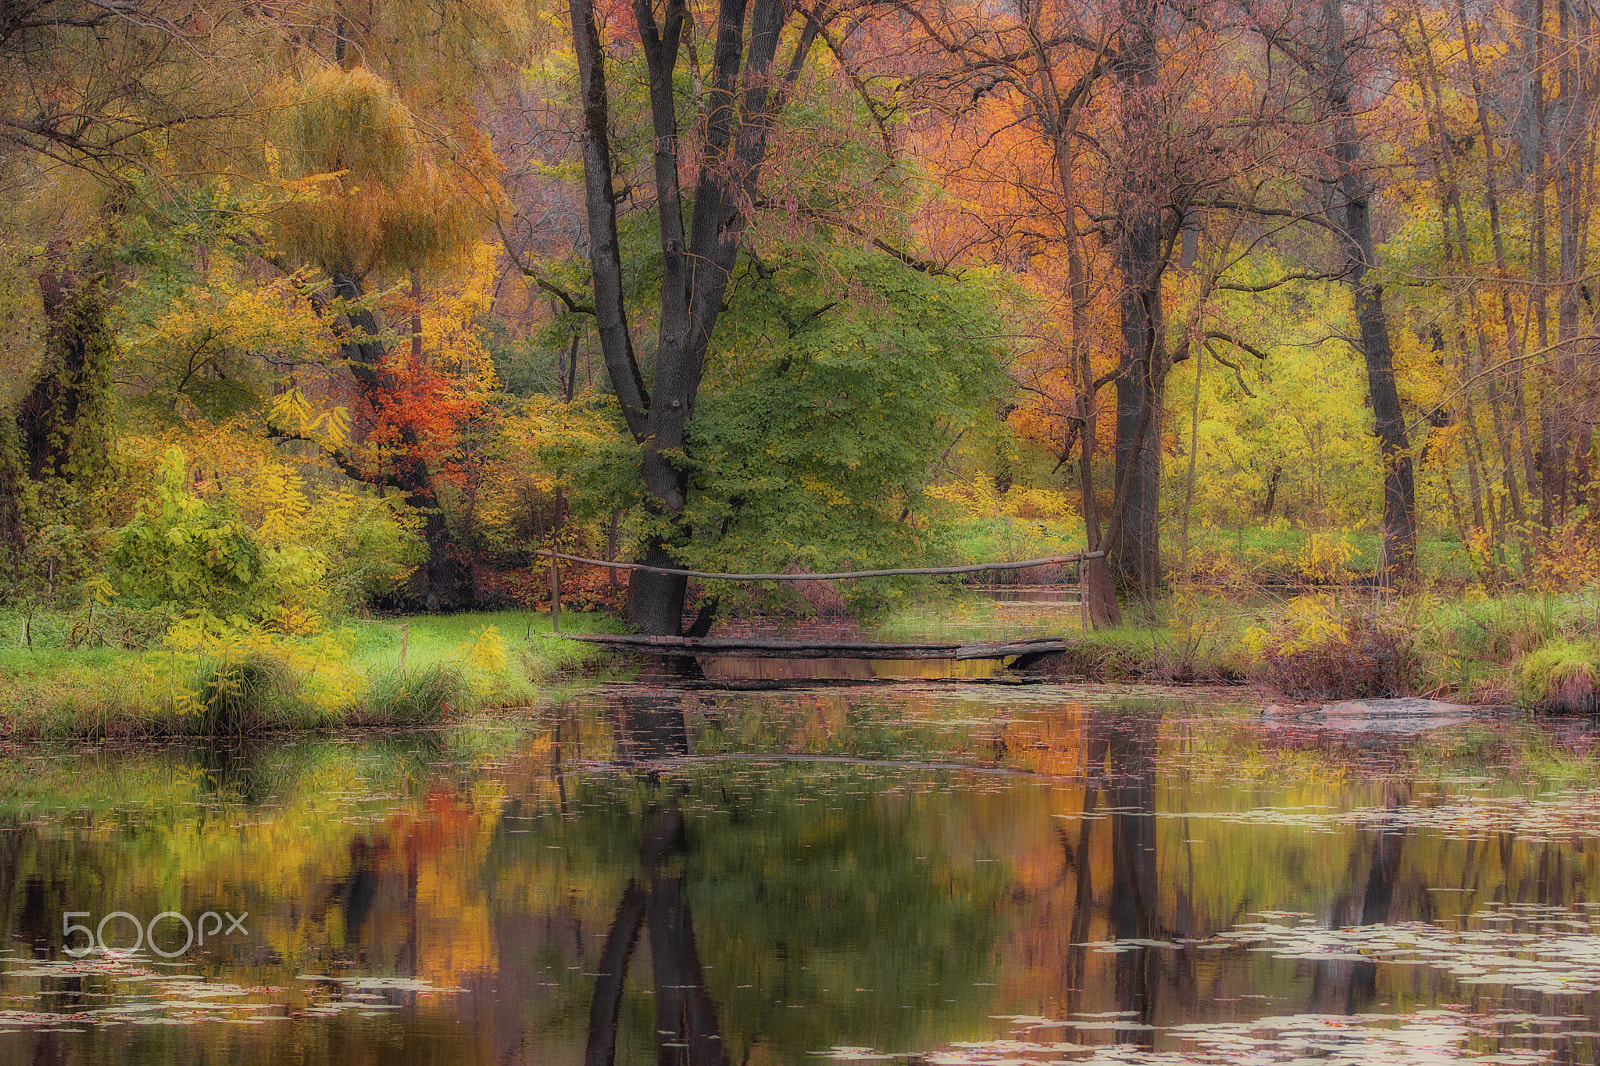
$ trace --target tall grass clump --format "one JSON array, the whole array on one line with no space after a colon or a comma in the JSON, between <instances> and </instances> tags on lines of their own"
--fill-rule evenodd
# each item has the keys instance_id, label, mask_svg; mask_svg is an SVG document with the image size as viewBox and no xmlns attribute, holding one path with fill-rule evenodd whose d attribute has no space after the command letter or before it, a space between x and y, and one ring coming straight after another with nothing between
<instances>
[{"instance_id":1,"label":"tall grass clump","mask_svg":"<svg viewBox=\"0 0 1600 1066\"><path fill-rule=\"evenodd\" d=\"M1600 645L1587 641L1554 640L1524 658L1518 670L1519 703L1540 712L1590 713L1600 711Z\"/></svg>"},{"instance_id":2,"label":"tall grass clump","mask_svg":"<svg viewBox=\"0 0 1600 1066\"><path fill-rule=\"evenodd\" d=\"M180 723L179 731L211 736L240 736L306 725L297 697L298 682L288 664L268 653L256 652L244 656L200 659L196 674L192 708L186 730Z\"/></svg>"},{"instance_id":3,"label":"tall grass clump","mask_svg":"<svg viewBox=\"0 0 1600 1066\"><path fill-rule=\"evenodd\" d=\"M1513 595L1495 599L1486 599L1476 603L1450 602L1440 604L1435 611L1435 624L1444 640L1460 655L1487 662L1506 663L1527 654L1557 636L1558 612L1552 598L1535 595Z\"/></svg>"},{"instance_id":4,"label":"tall grass clump","mask_svg":"<svg viewBox=\"0 0 1600 1066\"><path fill-rule=\"evenodd\" d=\"M438 723L458 708L471 696L471 689L461 671L449 663L433 663L414 669L391 669L378 672L372 677L363 701L353 709L347 718L348 724L416 726Z\"/></svg>"}]
</instances>

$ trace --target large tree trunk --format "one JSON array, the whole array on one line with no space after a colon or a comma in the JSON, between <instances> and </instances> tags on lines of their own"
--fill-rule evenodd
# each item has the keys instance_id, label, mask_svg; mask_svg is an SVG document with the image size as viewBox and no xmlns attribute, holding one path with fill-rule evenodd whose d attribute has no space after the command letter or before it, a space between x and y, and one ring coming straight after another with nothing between
<instances>
[{"instance_id":1,"label":"large tree trunk","mask_svg":"<svg viewBox=\"0 0 1600 1066\"><path fill-rule=\"evenodd\" d=\"M1364 172L1351 99L1352 83L1341 0L1323 0L1325 92L1335 138L1333 146L1334 182L1342 207L1339 239L1353 292L1354 306L1368 378L1368 386L1383 463L1383 554L1377 578L1384 587L1410 587L1416 583L1416 513L1412 457L1396 384L1382 286L1368 276L1376 260L1370 221L1370 189Z\"/></svg>"},{"instance_id":2,"label":"large tree trunk","mask_svg":"<svg viewBox=\"0 0 1600 1066\"><path fill-rule=\"evenodd\" d=\"M402 429L399 452L376 473L362 471L345 462L346 472L372 483L393 487L405 493L407 504L423 517L422 534L428 550L428 558L413 578L410 594L428 610L455 609L472 606L473 591L455 551L454 541L441 509L433 476L425 461L410 450L419 442L410 427ZM377 411L394 389L392 375L382 366L385 352L373 312L355 306L346 311L352 329L343 342L341 354L347 362L364 399ZM350 303L360 300L363 294L361 282L351 271L334 271L331 277L335 294Z\"/></svg>"},{"instance_id":3,"label":"large tree trunk","mask_svg":"<svg viewBox=\"0 0 1600 1066\"><path fill-rule=\"evenodd\" d=\"M1118 224L1115 253L1122 289L1119 303L1122 347L1117 384L1116 495L1105 544L1115 576L1131 592L1147 596L1160 581L1159 521L1160 431L1166 366L1161 291L1165 254L1161 225L1163 194L1160 166L1161 114L1158 97L1155 5L1139 0L1124 0L1118 50L1109 67L1118 90L1120 120L1124 129L1115 195Z\"/></svg>"},{"instance_id":4,"label":"large tree trunk","mask_svg":"<svg viewBox=\"0 0 1600 1066\"><path fill-rule=\"evenodd\" d=\"M1160 439L1164 391L1135 364L1130 373L1117 380L1116 478L1119 485L1127 484L1121 517L1121 536L1110 552L1111 566L1119 582L1131 593L1148 595L1160 582L1159 491L1161 472ZM1124 344L1129 342L1125 319ZM1146 427L1140 439L1140 423Z\"/></svg>"},{"instance_id":5,"label":"large tree trunk","mask_svg":"<svg viewBox=\"0 0 1600 1066\"><path fill-rule=\"evenodd\" d=\"M584 126L585 194L598 331L607 370L629 428L641 451L642 471L651 509L670 529L649 541L645 562L672 568L672 548L692 535L681 523L689 482L681 462L710 341L726 295L741 238L765 158L769 131L819 29L815 19L808 20L786 69L774 73L774 58L791 5L785 0L749 0L726 0L717 18L711 82L690 224L686 230L680 183L680 142L673 79L682 36L690 20L685 0L668 0L659 22L649 0L635 0L633 14L648 72L654 144L654 172L662 269L657 352L648 394L628 333L616 220L604 59L593 0L569 0ZM678 635L687 579L635 571L630 589L629 617L650 635Z\"/></svg>"}]
</instances>

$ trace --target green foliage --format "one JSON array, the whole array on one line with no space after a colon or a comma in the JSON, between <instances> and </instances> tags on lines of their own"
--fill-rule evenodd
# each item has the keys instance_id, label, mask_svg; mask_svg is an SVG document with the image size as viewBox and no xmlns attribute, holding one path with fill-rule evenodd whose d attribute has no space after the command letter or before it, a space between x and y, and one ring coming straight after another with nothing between
<instances>
[{"instance_id":1,"label":"green foliage","mask_svg":"<svg viewBox=\"0 0 1600 1066\"><path fill-rule=\"evenodd\" d=\"M139 516L120 530L108 566L117 591L131 602L177 613L200 611L216 616L263 620L322 579L326 563L309 551L266 548L252 529L220 502L204 500L185 489L187 465L182 450L174 447L162 459L153 496L141 503Z\"/></svg>"},{"instance_id":2,"label":"green foliage","mask_svg":"<svg viewBox=\"0 0 1600 1066\"><path fill-rule=\"evenodd\" d=\"M985 415L1002 389L991 290L999 282L977 275L961 283L920 273L887 256L831 244L796 248L773 263L752 262L722 323L691 430L691 495L686 514L698 537L682 551L685 561L707 569L763 569L795 563L812 569L918 560L930 554L923 493L934 462L956 434Z\"/></svg>"},{"instance_id":3,"label":"green foliage","mask_svg":"<svg viewBox=\"0 0 1600 1066\"><path fill-rule=\"evenodd\" d=\"M413 528L412 516L403 513L395 500L354 492L340 492L321 495L307 518L308 546L326 558L325 592L332 605L349 610L400 590L414 568L427 560L427 546Z\"/></svg>"}]
</instances>

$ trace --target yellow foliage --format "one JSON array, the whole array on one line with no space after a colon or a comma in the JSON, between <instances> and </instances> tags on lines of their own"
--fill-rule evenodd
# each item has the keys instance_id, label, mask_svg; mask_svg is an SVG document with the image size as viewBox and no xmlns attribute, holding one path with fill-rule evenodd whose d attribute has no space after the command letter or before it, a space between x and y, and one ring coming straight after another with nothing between
<instances>
[{"instance_id":1,"label":"yellow foliage","mask_svg":"<svg viewBox=\"0 0 1600 1066\"><path fill-rule=\"evenodd\" d=\"M1193 649L1220 629L1221 619L1213 603L1201 600L1190 586L1181 586L1173 593L1167 627L1175 642L1181 647Z\"/></svg>"},{"instance_id":2,"label":"yellow foliage","mask_svg":"<svg viewBox=\"0 0 1600 1066\"><path fill-rule=\"evenodd\" d=\"M1331 595L1306 595L1291 601L1284 618L1284 636L1277 650L1280 655L1289 655L1328 643L1346 641L1348 633L1334 599Z\"/></svg>"},{"instance_id":3,"label":"yellow foliage","mask_svg":"<svg viewBox=\"0 0 1600 1066\"><path fill-rule=\"evenodd\" d=\"M491 355L483 345L477 324L492 307L498 249L488 241L479 241L468 253L460 265L467 269L453 272L450 284L431 289L427 292L422 314L422 346L433 369L451 381L460 392L470 396L485 396L499 387Z\"/></svg>"},{"instance_id":4,"label":"yellow foliage","mask_svg":"<svg viewBox=\"0 0 1600 1066\"><path fill-rule=\"evenodd\" d=\"M192 685L202 660L218 661L225 666L256 657L268 657L283 665L295 680L299 699L328 714L363 694L367 686L365 676L347 661L354 641L353 633L327 632L313 638L296 638L266 631L237 616L222 620L208 614L195 614L179 620L167 632L162 649L144 657L142 665L146 680L164 691L180 715L201 711L201 693Z\"/></svg>"},{"instance_id":5,"label":"yellow foliage","mask_svg":"<svg viewBox=\"0 0 1600 1066\"><path fill-rule=\"evenodd\" d=\"M567 404L546 395L528 398L501 419L500 430L482 474L477 505L477 522L491 539L507 546L525 547L541 523L537 516L548 506L559 484L558 474L544 457L557 449L577 454L601 454L617 446L618 437L615 425L606 417L605 412L588 403Z\"/></svg>"},{"instance_id":6,"label":"yellow foliage","mask_svg":"<svg viewBox=\"0 0 1600 1066\"><path fill-rule=\"evenodd\" d=\"M928 497L956 506L964 519L1008 517L1026 520L1071 520L1077 515L1077 509L1070 494L1055 490L1014 485L1004 494L997 493L980 479L972 483L950 483L931 485L925 490Z\"/></svg>"},{"instance_id":7,"label":"yellow foliage","mask_svg":"<svg viewBox=\"0 0 1600 1066\"><path fill-rule=\"evenodd\" d=\"M162 311L153 317L128 324L120 339L133 367L162 367L166 377L181 381L228 357L266 353L304 363L333 359L335 342L304 295L313 282L304 272L268 280L243 276L237 264L218 256L202 277L176 291L162 294Z\"/></svg>"},{"instance_id":8,"label":"yellow foliage","mask_svg":"<svg viewBox=\"0 0 1600 1066\"><path fill-rule=\"evenodd\" d=\"M1342 532L1311 532L1300 552L1297 561L1298 568L1303 575L1312 580L1329 583L1336 581L1341 577L1345 566L1355 554L1355 548Z\"/></svg>"},{"instance_id":9,"label":"yellow foliage","mask_svg":"<svg viewBox=\"0 0 1600 1066\"><path fill-rule=\"evenodd\" d=\"M469 640L458 643L455 649L455 656L471 669L467 673L468 683L478 695L486 694L494 687L491 678L504 674L508 661L505 644L497 626L491 625L473 631Z\"/></svg>"},{"instance_id":10,"label":"yellow foliage","mask_svg":"<svg viewBox=\"0 0 1600 1066\"><path fill-rule=\"evenodd\" d=\"M287 106L280 138L274 146L279 166L290 170L287 187L296 195L277 213L284 240L301 258L361 276L380 270L446 263L473 243L481 210L496 195L489 180L470 181L444 152L431 150L417 119L387 80L365 68L322 67L284 90Z\"/></svg>"},{"instance_id":11,"label":"yellow foliage","mask_svg":"<svg viewBox=\"0 0 1600 1066\"><path fill-rule=\"evenodd\" d=\"M292 386L272 399L268 412L268 423L297 436L310 440L329 450L337 450L346 447L350 440L351 417L347 408L342 405L319 411L298 387Z\"/></svg>"}]
</instances>

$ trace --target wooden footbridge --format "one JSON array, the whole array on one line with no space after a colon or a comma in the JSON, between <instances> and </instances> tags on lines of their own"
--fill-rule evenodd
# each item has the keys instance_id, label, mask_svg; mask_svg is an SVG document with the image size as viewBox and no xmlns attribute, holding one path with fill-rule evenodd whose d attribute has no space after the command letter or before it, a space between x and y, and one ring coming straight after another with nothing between
<instances>
[{"instance_id":1,"label":"wooden footbridge","mask_svg":"<svg viewBox=\"0 0 1600 1066\"><path fill-rule=\"evenodd\" d=\"M893 642L745 637L719 638L599 634L565 634L570 639L595 644L615 652L678 659L717 657L800 659L955 660L1011 660L1012 668L1025 668L1046 655L1066 651L1073 645L1066 637L1054 636L983 642ZM561 561L618 569L637 570L709 580L782 582L852 580L877 577L923 575L950 575L1027 568L1071 563L1076 566L1078 590L1077 606L1085 633L1088 627L1087 602L1084 592L1083 561L1104 556L1101 551L1026 560L946 567L884 569L821 574L809 573L747 574L704 572L594 559L542 549L535 554L552 559L552 616L554 632L559 633L559 569Z\"/></svg>"},{"instance_id":2,"label":"wooden footbridge","mask_svg":"<svg viewBox=\"0 0 1600 1066\"><path fill-rule=\"evenodd\" d=\"M1029 638L995 642L893 642L795 640L779 638L700 638L632 635L568 634L566 638L600 645L612 651L670 658L728 657L794 659L965 660L1014 658L1013 668L1025 668L1047 654L1067 651L1072 643L1060 637Z\"/></svg>"}]
</instances>

